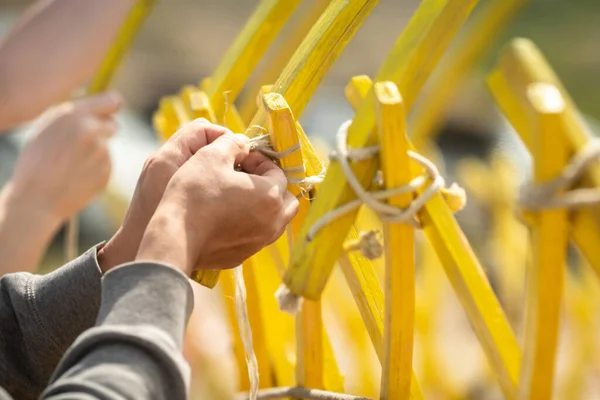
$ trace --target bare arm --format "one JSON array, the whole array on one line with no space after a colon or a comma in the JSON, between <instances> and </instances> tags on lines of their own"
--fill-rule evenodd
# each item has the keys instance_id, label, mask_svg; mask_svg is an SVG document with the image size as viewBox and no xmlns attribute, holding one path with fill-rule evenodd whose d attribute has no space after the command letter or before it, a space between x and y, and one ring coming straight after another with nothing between
<instances>
[{"instance_id":1,"label":"bare arm","mask_svg":"<svg viewBox=\"0 0 600 400\"><path fill-rule=\"evenodd\" d=\"M135 0L40 0L27 10L11 31L0 44L0 131L31 119L37 116L50 105L67 99L72 91L86 82L98 68Z\"/></svg>"}]
</instances>

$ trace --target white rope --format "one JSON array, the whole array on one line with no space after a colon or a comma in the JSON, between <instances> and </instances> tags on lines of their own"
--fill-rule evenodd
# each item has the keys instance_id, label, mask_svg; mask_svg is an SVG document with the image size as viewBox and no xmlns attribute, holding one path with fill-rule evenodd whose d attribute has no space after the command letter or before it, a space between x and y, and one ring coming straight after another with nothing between
<instances>
[{"instance_id":1,"label":"white rope","mask_svg":"<svg viewBox=\"0 0 600 400\"><path fill-rule=\"evenodd\" d=\"M269 134L264 134L250 138L250 151L257 151L276 161L286 157L301 149L301 147L299 143L291 147L280 152L273 150ZM326 171L324 168L318 175L302 177L296 177L292 175L305 173L307 171L303 165L302 166L282 168L287 177L289 184L297 186L303 189L304 192L309 191L316 185L322 183Z\"/></svg>"},{"instance_id":2,"label":"white rope","mask_svg":"<svg viewBox=\"0 0 600 400\"><path fill-rule=\"evenodd\" d=\"M259 381L258 362L253 347L252 331L250 326L246 302L246 290L242 266L239 266L234 269L235 287L235 303L238 325L244 349L250 384L250 388L249 399L256 400L259 387Z\"/></svg>"},{"instance_id":3,"label":"white rope","mask_svg":"<svg viewBox=\"0 0 600 400\"><path fill-rule=\"evenodd\" d=\"M390 223L408 223L415 227L420 226L416 216L423 206L444 186L445 182L433 163L426 158L412 151L408 151L409 157L424 168L426 176L420 176L412 180L408 184L394 188L375 192L369 192L365 190L355 175L349 161L359 161L373 156L379 152L378 146L348 150L347 145L348 129L352 121L348 121L341 125L336 136L336 150L330 155L331 159L337 161L342 169L348 183L358 198L343 205L322 216L309 229L306 240L311 241L318 232L333 221L365 204L376 212L383 221ZM423 187L429 180L433 181L420 195L416 197L406 209L399 208L380 201L400 194L414 192Z\"/></svg>"},{"instance_id":4,"label":"white rope","mask_svg":"<svg viewBox=\"0 0 600 400\"><path fill-rule=\"evenodd\" d=\"M590 164L600 158L600 140L594 139L588 142L584 148L577 153L563 170L560 175L547 183L526 185L521 190L519 196L519 202L522 208L529 210L536 211L547 209L551 209L564 208L571 209L600 204L600 188L586 188L571 190L561 195L559 192L568 190L572 187L586 170Z\"/></svg>"},{"instance_id":5,"label":"white rope","mask_svg":"<svg viewBox=\"0 0 600 400\"><path fill-rule=\"evenodd\" d=\"M408 156L424 168L425 176L418 176L405 185L375 192L369 192L365 190L355 175L349 163L365 160L378 154L379 146L373 146L349 150L347 146L348 129L353 121L350 120L341 125L336 136L336 150L330 154L331 161L337 161L341 168L348 183L355 193L357 198L327 213L317 220L310 228L305 241L310 242L318 232L330 223L365 204L376 212L383 221L390 223L407 223L414 227L421 227L416 215L431 198L444 187L445 181L433 163L426 158L412 151L408 151ZM282 284L278 289L275 295L278 301L280 310L295 315L301 307L301 297L291 291L286 285ZM413 193L425 186L430 180L431 184L404 209L379 201L405 193ZM364 240L359 240L358 244L363 255L373 256L378 249L374 246L373 238L377 240L375 236Z\"/></svg>"}]
</instances>

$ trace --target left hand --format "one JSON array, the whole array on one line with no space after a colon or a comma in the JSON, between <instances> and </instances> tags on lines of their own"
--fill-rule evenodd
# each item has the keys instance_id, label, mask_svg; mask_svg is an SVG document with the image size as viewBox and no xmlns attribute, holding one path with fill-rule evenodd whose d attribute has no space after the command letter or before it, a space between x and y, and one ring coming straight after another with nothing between
<instances>
[{"instance_id":1,"label":"left hand","mask_svg":"<svg viewBox=\"0 0 600 400\"><path fill-rule=\"evenodd\" d=\"M146 161L139 178L130 207L123 223L116 233L98 253L100 267L103 272L107 272L110 268L135 259L141 241L147 226L155 211L172 176L200 149L224 134L233 134L227 128L211 123L205 119L201 118L185 124L172 136L152 155Z\"/></svg>"}]
</instances>

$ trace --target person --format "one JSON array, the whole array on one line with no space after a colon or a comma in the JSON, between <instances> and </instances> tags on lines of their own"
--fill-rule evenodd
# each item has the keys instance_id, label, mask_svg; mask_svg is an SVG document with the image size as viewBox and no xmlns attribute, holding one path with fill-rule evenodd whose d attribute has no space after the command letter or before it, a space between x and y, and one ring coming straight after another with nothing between
<instances>
[{"instance_id":1,"label":"person","mask_svg":"<svg viewBox=\"0 0 600 400\"><path fill-rule=\"evenodd\" d=\"M137 0L39 0L28 8L0 43L0 132L35 118L48 108L71 97L74 91L86 83L98 69L102 61L115 39L120 27Z\"/></svg>"},{"instance_id":2,"label":"person","mask_svg":"<svg viewBox=\"0 0 600 400\"><path fill-rule=\"evenodd\" d=\"M111 163L105 140L116 132L115 115L121 104L120 98L113 92L65 103L48 111L33 129L33 139L24 149L18 161L13 175L0 194L0 275L16 271L35 271L51 239L62 224L80 211L105 189L110 175ZM28 8L0 44L0 133L33 119L49 107L67 98L96 72L135 0L40 0ZM25 242L21 241L22 236L29 239Z\"/></svg>"},{"instance_id":3,"label":"person","mask_svg":"<svg viewBox=\"0 0 600 400\"><path fill-rule=\"evenodd\" d=\"M106 188L111 174L111 162L106 140L115 134L117 128L115 117L122 101L116 93L106 93L62 104L44 114L32 129L32 138L26 145L18 159L12 175L0 192L0 276L7 273L21 271L32 272L36 270L50 242L60 227L72 216L79 212Z\"/></svg>"},{"instance_id":4,"label":"person","mask_svg":"<svg viewBox=\"0 0 600 400\"><path fill-rule=\"evenodd\" d=\"M298 210L298 200L286 190L287 180L282 170L268 158L257 152L251 152L247 138L201 119L185 125L147 160L141 173L127 216L118 232L105 244L98 245L60 269L41 277L21 272L0 277L0 385L4 390L0 399L123 399L186 399L189 369L181 354L183 335L192 307L192 292L188 278L194 269L224 269L234 267L280 236Z\"/></svg>"}]
</instances>

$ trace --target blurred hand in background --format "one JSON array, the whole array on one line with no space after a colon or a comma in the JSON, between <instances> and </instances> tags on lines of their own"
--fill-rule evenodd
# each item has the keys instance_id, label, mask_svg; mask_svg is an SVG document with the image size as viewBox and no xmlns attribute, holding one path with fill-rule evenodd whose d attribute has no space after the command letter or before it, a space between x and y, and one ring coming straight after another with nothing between
<instances>
[{"instance_id":1,"label":"blurred hand in background","mask_svg":"<svg viewBox=\"0 0 600 400\"><path fill-rule=\"evenodd\" d=\"M121 98L116 93L106 93L61 104L47 111L33 126L32 138L18 159L12 178L0 193L0 252L3 256L0 262L0 273L35 270L50 241L62 223L80 211L105 189L110 177L111 162L106 141L115 134L117 127L115 116L121 105Z\"/></svg>"}]
</instances>

